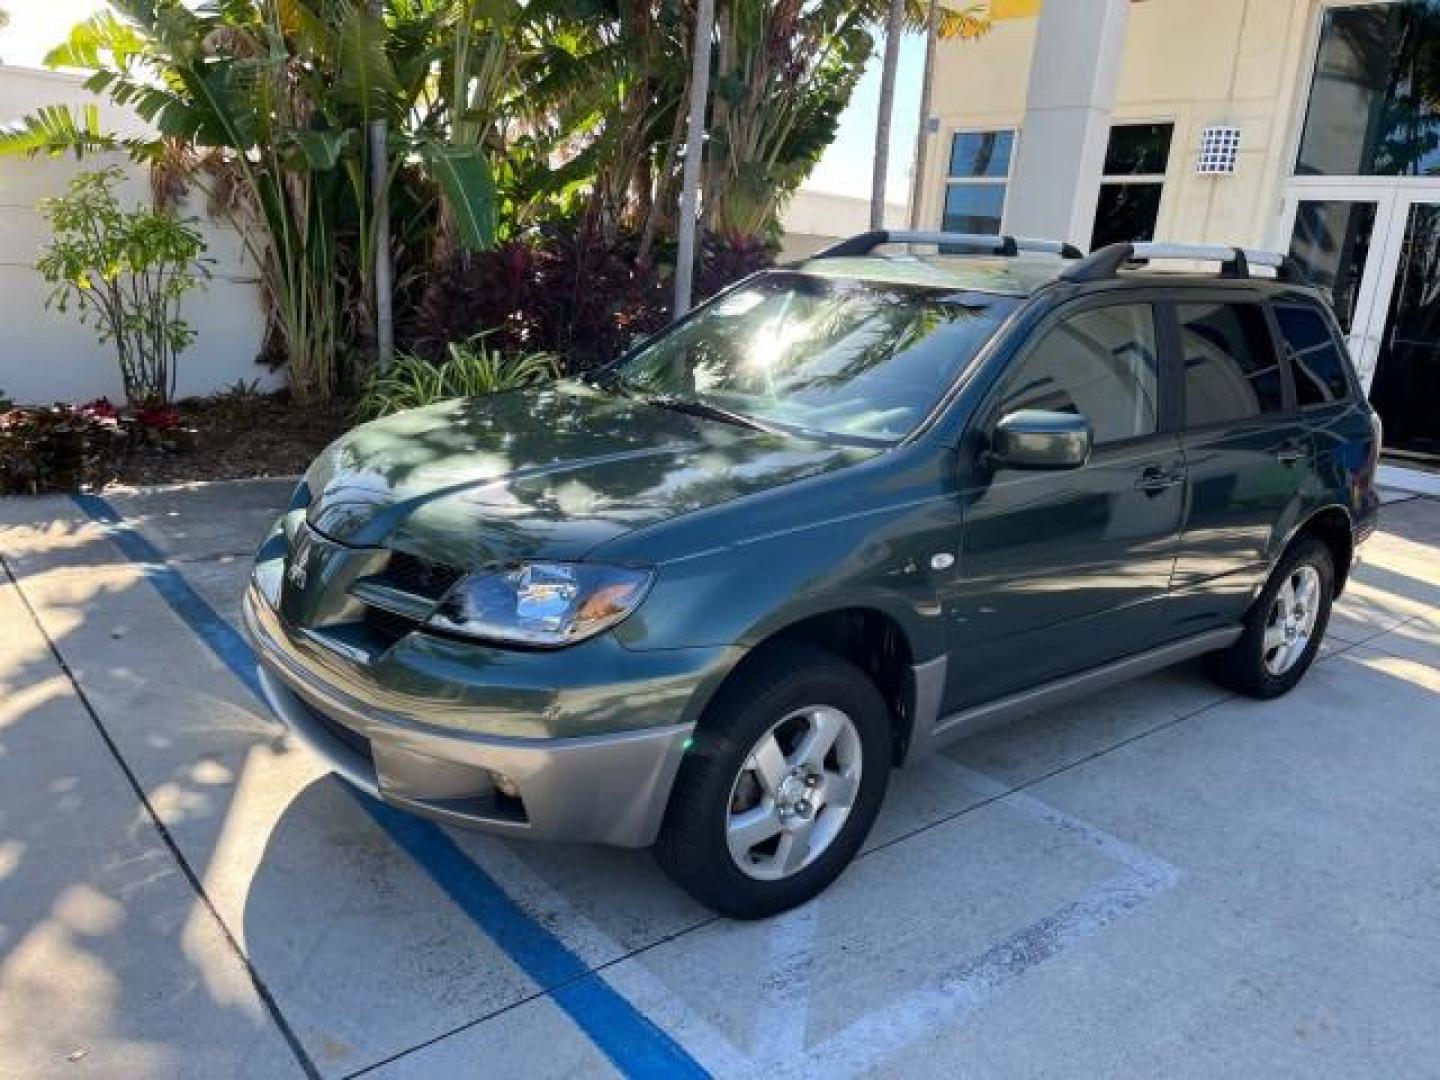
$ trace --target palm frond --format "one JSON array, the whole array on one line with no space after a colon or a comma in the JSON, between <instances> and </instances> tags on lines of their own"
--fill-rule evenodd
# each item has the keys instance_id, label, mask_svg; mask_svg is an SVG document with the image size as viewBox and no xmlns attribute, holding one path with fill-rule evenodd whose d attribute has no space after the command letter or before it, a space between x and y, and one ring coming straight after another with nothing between
<instances>
[{"instance_id":1,"label":"palm frond","mask_svg":"<svg viewBox=\"0 0 1440 1080\"><path fill-rule=\"evenodd\" d=\"M0 128L0 155L17 156L59 156L69 153L79 159L87 154L124 149L135 151L146 145L138 140L123 140L102 130L97 106L89 105L78 108L60 105L43 106L35 112Z\"/></svg>"}]
</instances>

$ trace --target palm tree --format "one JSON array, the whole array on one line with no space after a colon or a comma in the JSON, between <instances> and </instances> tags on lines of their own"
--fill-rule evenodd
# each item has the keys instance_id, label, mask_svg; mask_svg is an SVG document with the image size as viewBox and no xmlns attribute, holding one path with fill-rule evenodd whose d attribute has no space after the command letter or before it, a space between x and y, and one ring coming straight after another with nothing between
<instances>
[{"instance_id":1,"label":"palm tree","mask_svg":"<svg viewBox=\"0 0 1440 1080\"><path fill-rule=\"evenodd\" d=\"M894 92L900 37L907 23L914 25L917 12L914 0L891 0L886 26L886 40L882 71L873 162L870 219L870 229L882 229L887 183L890 136L894 104ZM986 4L973 3L962 9L951 8L934 0L929 0L923 24L927 34L927 51L921 111L921 129L917 151L915 191L918 191L919 173L923 169L925 141L924 125L928 116L934 56L937 40L956 38L964 40L977 38L987 32L991 25Z\"/></svg>"},{"instance_id":2,"label":"palm tree","mask_svg":"<svg viewBox=\"0 0 1440 1080\"><path fill-rule=\"evenodd\" d=\"M869 223L871 230L883 229L888 169L890 134L894 102L894 92L900 40L904 28L905 0L891 0L886 25L886 35L873 160L870 217Z\"/></svg>"}]
</instances>

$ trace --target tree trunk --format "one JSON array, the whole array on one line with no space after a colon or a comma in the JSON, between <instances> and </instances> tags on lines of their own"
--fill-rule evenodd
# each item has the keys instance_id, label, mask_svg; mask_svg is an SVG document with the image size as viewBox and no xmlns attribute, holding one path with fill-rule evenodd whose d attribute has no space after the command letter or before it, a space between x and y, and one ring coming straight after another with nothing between
<instances>
[{"instance_id":1,"label":"tree trunk","mask_svg":"<svg viewBox=\"0 0 1440 1080\"><path fill-rule=\"evenodd\" d=\"M672 318L679 318L689 311L693 284L696 242L698 186L703 148L704 122L707 102L711 48L714 22L714 0L698 0L691 82L691 88L680 214L677 231L678 246Z\"/></svg>"},{"instance_id":2,"label":"tree trunk","mask_svg":"<svg viewBox=\"0 0 1440 1080\"><path fill-rule=\"evenodd\" d=\"M870 229L883 229L888 171L889 146L899 48L905 10L905 0L891 0L887 21L886 34L875 142L870 214Z\"/></svg>"},{"instance_id":3,"label":"tree trunk","mask_svg":"<svg viewBox=\"0 0 1440 1080\"><path fill-rule=\"evenodd\" d=\"M919 114L919 121L912 179L909 213L910 228L917 230L921 228L921 202L928 165L928 153L931 137L928 127L933 98L934 71L939 33L939 0L930 0L928 9L926 51Z\"/></svg>"}]
</instances>

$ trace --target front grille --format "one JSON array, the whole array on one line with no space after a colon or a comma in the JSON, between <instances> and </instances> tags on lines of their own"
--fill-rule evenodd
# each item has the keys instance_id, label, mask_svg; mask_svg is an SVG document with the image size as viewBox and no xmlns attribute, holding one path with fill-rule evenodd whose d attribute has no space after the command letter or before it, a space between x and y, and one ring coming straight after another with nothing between
<instances>
[{"instance_id":1,"label":"front grille","mask_svg":"<svg viewBox=\"0 0 1440 1080\"><path fill-rule=\"evenodd\" d=\"M364 619L366 627L384 641L387 647L393 644L401 638L419 628L419 622L404 615L373 605L366 605L364 611Z\"/></svg>"},{"instance_id":2,"label":"front grille","mask_svg":"<svg viewBox=\"0 0 1440 1080\"><path fill-rule=\"evenodd\" d=\"M388 553L384 566L377 572L356 582L350 589L351 595L363 605L363 623L367 631L386 649L406 635L418 629L438 603L463 574L460 570L404 552L393 551Z\"/></svg>"},{"instance_id":3,"label":"front grille","mask_svg":"<svg viewBox=\"0 0 1440 1080\"><path fill-rule=\"evenodd\" d=\"M438 601L462 577L463 571L449 566L400 551L393 551L383 571L377 577L386 584L401 591Z\"/></svg>"}]
</instances>

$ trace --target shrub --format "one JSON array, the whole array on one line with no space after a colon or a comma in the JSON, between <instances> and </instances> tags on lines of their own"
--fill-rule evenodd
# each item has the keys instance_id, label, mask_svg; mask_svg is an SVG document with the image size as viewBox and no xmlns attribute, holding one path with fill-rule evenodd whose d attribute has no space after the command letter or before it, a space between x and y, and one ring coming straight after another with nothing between
<instances>
[{"instance_id":1,"label":"shrub","mask_svg":"<svg viewBox=\"0 0 1440 1080\"><path fill-rule=\"evenodd\" d=\"M29 409L12 409L0 415L0 494L35 494L47 491L71 491L84 487L98 487L106 481L127 444L129 438L110 402L101 399L84 406L59 405Z\"/></svg>"},{"instance_id":2,"label":"shrub","mask_svg":"<svg viewBox=\"0 0 1440 1080\"><path fill-rule=\"evenodd\" d=\"M548 228L484 253L456 254L448 265L433 274L419 320L417 351L430 357L439 354L447 341L461 340L478 332L490 333L493 343L506 350L542 350L556 354L565 373L579 373L613 360L634 342L663 328L670 320L672 278L669 264L639 264L637 237L623 234L609 247L590 231L569 225ZM696 301L773 262L773 248L762 242L732 242L707 235L697 264Z\"/></svg>"},{"instance_id":3,"label":"shrub","mask_svg":"<svg viewBox=\"0 0 1440 1080\"><path fill-rule=\"evenodd\" d=\"M358 414L368 419L453 398L476 396L535 385L552 380L560 375L554 357L546 352L506 353L490 346L482 335L461 344L450 344L444 361L434 363L414 355L401 355L386 371L373 374L367 382L357 407Z\"/></svg>"},{"instance_id":4,"label":"shrub","mask_svg":"<svg viewBox=\"0 0 1440 1080\"><path fill-rule=\"evenodd\" d=\"M193 341L194 331L179 316L180 299L208 276L201 258L205 245L192 221L183 221L169 213L140 208L122 209L113 191L124 174L114 168L80 173L71 181L66 194L42 201L41 208L55 234L37 259L37 270L52 288L46 304L64 312L73 304L82 323L93 325L101 342L114 345L127 401L134 406L165 405L174 394L178 356Z\"/></svg>"}]
</instances>

